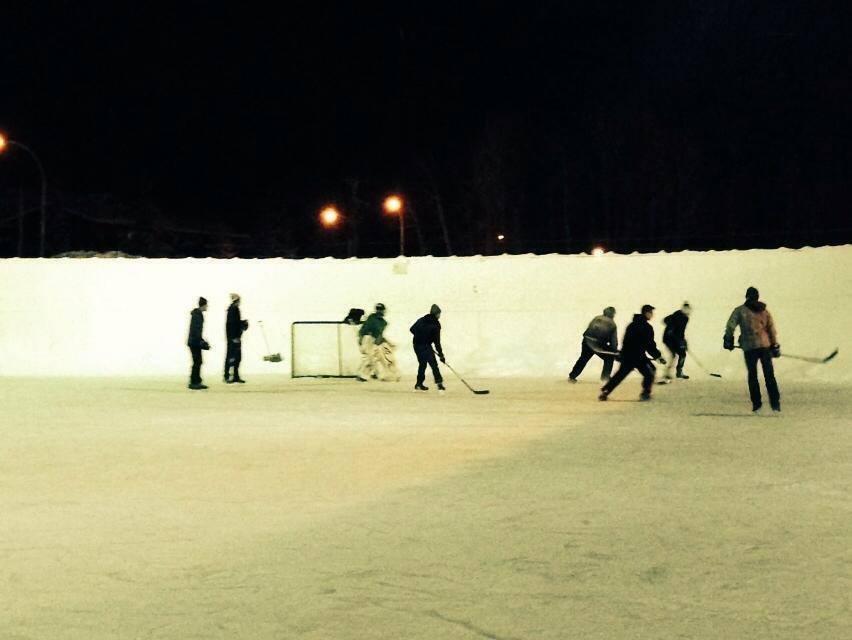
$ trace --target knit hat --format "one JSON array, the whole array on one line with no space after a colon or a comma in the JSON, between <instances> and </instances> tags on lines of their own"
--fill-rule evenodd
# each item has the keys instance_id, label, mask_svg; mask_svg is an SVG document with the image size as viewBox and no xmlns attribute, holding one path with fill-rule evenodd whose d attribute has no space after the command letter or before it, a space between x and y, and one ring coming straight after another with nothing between
<instances>
[{"instance_id":1,"label":"knit hat","mask_svg":"<svg viewBox=\"0 0 852 640\"><path fill-rule=\"evenodd\" d=\"M656 309L652 305L646 304L644 305L643 305L641 309L641 313L644 314L650 311L654 311Z\"/></svg>"},{"instance_id":2,"label":"knit hat","mask_svg":"<svg viewBox=\"0 0 852 640\"><path fill-rule=\"evenodd\" d=\"M200 297L198 301L198 306L201 307L202 307L208 304L208 302L206 298L202 297Z\"/></svg>"},{"instance_id":3,"label":"knit hat","mask_svg":"<svg viewBox=\"0 0 852 640\"><path fill-rule=\"evenodd\" d=\"M751 286L747 290L745 296L746 300L757 301L759 298L759 291L755 287Z\"/></svg>"},{"instance_id":4,"label":"knit hat","mask_svg":"<svg viewBox=\"0 0 852 640\"><path fill-rule=\"evenodd\" d=\"M613 318L614 317L616 313L616 309L611 306L607 306L603 311L603 315L609 318Z\"/></svg>"},{"instance_id":5,"label":"knit hat","mask_svg":"<svg viewBox=\"0 0 852 640\"><path fill-rule=\"evenodd\" d=\"M375 310L378 312L383 312L387 309L383 303L377 303L375 306Z\"/></svg>"},{"instance_id":6,"label":"knit hat","mask_svg":"<svg viewBox=\"0 0 852 640\"><path fill-rule=\"evenodd\" d=\"M430 310L430 314L433 315L437 316L437 315L441 314L441 310L439 306L436 304L432 304Z\"/></svg>"}]
</instances>

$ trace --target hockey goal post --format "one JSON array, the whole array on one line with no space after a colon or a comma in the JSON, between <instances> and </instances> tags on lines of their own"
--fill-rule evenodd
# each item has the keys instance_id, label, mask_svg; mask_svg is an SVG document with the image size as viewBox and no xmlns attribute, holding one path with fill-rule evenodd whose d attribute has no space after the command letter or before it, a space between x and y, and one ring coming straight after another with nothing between
<instances>
[{"instance_id":1,"label":"hockey goal post","mask_svg":"<svg viewBox=\"0 0 852 640\"><path fill-rule=\"evenodd\" d=\"M361 358L358 342L358 332L360 325L333 321L296 321L291 324L291 378L308 377L351 378L356 377Z\"/></svg>"}]
</instances>

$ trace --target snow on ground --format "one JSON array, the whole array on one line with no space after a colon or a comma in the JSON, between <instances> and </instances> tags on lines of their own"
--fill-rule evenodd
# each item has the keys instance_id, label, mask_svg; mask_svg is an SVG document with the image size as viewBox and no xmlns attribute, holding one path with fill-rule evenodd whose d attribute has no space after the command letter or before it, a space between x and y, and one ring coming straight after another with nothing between
<instances>
[{"instance_id":1,"label":"snow on ground","mask_svg":"<svg viewBox=\"0 0 852 640\"><path fill-rule=\"evenodd\" d=\"M0 639L86 638L538 639L561 638L842 638L852 629L852 466L852 400L847 388L780 379L785 412L779 417L752 417L743 381L694 380L656 388L653 403L636 403L640 379L632 375L607 403L596 402L596 384L542 379L475 380L493 394L473 397L452 378L448 394L414 394L409 385L255 377L241 388L214 383L208 392L189 393L180 379L1 379L3 417L0 445Z\"/></svg>"}]
</instances>

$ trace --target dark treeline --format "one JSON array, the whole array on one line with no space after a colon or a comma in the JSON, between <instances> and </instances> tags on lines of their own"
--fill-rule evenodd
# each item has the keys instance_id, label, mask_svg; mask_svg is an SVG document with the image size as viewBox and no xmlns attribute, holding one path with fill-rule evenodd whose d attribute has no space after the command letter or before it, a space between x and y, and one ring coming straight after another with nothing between
<instances>
[{"instance_id":1,"label":"dark treeline","mask_svg":"<svg viewBox=\"0 0 852 640\"><path fill-rule=\"evenodd\" d=\"M396 190L406 198L406 253L442 255L588 251L595 243L620 252L818 245L852 242L850 150L852 87L845 5L839 2L688 0L650 3L533 3L532 7L496 8L485 3L461 12L389 7L383 22L350 7L334 15L313 16L320 27L287 31L285 44L268 44L276 64L275 82L258 70L231 81L227 69L202 77L190 96L177 93L175 74L157 96L164 102L138 103L120 91L110 97L119 113L89 126L114 132L130 125L143 162L139 167L101 140L119 161L98 165L99 152L80 148L80 162L65 148L75 143L39 137L37 121L22 117L50 175L47 247L50 255L75 250L116 251L149 256L392 256L398 254L397 221L381 214L381 198ZM0 253L34 255L37 245L38 192L25 159L0 158ZM147 125L159 131L166 120L179 144L167 151L146 145ZM342 228L327 231L316 222L319 209L334 203L346 217ZM241 57L233 65L255 63L261 47L237 36ZM179 127L159 111L187 109ZM153 50L153 64L163 67L172 53ZM230 83L233 96L219 96L209 85ZM203 141L221 135L213 158ZM327 52L322 48L335 39L343 44ZM4 111L0 124L8 128L12 117Z\"/></svg>"}]
</instances>

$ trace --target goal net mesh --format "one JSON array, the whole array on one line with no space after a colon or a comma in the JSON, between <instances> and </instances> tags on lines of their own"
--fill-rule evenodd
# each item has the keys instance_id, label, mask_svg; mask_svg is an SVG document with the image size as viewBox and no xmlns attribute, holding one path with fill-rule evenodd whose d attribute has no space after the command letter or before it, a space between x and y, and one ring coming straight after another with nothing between
<instances>
[{"instance_id":1,"label":"goal net mesh","mask_svg":"<svg viewBox=\"0 0 852 640\"><path fill-rule=\"evenodd\" d=\"M339 322L299 321L291 325L291 341L292 355L291 359L292 377L356 377L361 357L358 345L358 334L359 326Z\"/></svg>"}]
</instances>

